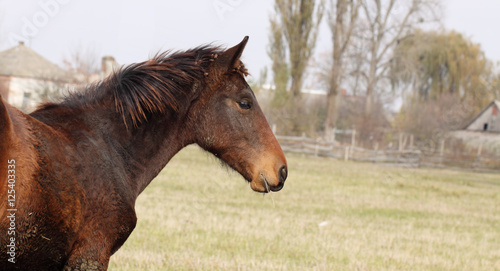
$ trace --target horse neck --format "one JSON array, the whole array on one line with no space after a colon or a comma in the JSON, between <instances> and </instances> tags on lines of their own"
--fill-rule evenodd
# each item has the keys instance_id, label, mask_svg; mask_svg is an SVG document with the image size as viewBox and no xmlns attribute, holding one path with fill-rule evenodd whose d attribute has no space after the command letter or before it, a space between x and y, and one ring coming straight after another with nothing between
<instances>
[{"instance_id":1,"label":"horse neck","mask_svg":"<svg viewBox=\"0 0 500 271\"><path fill-rule=\"evenodd\" d=\"M113 164L113 171L120 180L126 179L131 191L137 195L152 181L176 153L188 144L194 143L193 134L186 124L185 118L193 97L180 95L183 100L178 104L188 105L182 108L170 108L160 112L149 112L145 109L137 110L125 108L121 113L116 111L116 102L111 94L115 94L107 89L107 85L102 85L82 96L74 95L60 105L54 104L49 104L31 114L36 119L49 126L65 129L68 135L72 135L69 140L79 139L75 144L82 143L87 146L94 146L91 152L99 157L95 159L91 157L84 159L87 163L99 163L99 159L106 159ZM138 123L134 122L132 117L126 114L136 114L140 111L148 114L147 119L139 119ZM137 103L125 103L125 106L136 106ZM186 89L185 93L194 94Z\"/></svg>"},{"instance_id":2,"label":"horse neck","mask_svg":"<svg viewBox=\"0 0 500 271\"><path fill-rule=\"evenodd\" d=\"M165 116L153 118L130 131L124 146L129 156L128 161L124 161L128 164L129 176L134 176L130 178L131 186L135 186L135 190L137 195L143 191L149 184L160 172L175 154L187 145L193 143L190 133L183 124L182 119L175 115Z\"/></svg>"},{"instance_id":3,"label":"horse neck","mask_svg":"<svg viewBox=\"0 0 500 271\"><path fill-rule=\"evenodd\" d=\"M94 141L102 143L101 149L94 150L103 157L110 157L111 161L114 166L112 170L116 171L116 176L122 176L119 178L125 178L130 190L133 195L138 196L159 173L173 156L185 146L192 143L191 136L183 124L182 118L179 114L169 113L153 116L135 126L130 123L125 126L122 115L105 108L94 108L94 110L86 110L83 114L86 129L91 130L90 133L84 132L87 135L92 135Z\"/></svg>"}]
</instances>

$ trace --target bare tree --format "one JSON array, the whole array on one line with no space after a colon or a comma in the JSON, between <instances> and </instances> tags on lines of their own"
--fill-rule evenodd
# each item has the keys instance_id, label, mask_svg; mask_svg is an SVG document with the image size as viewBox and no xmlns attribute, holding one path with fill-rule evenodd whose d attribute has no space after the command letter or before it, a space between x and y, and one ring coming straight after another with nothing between
<instances>
[{"instance_id":1,"label":"bare tree","mask_svg":"<svg viewBox=\"0 0 500 271\"><path fill-rule=\"evenodd\" d=\"M288 98L288 83L290 78L290 74L289 67L287 59L287 50L285 41L283 35L283 30L281 25L277 22L276 18L270 20L271 28L271 32L269 37L270 45L268 50L268 54L272 61L272 70L273 74L274 90L273 105L277 107L281 107L287 102Z\"/></svg>"},{"instance_id":2,"label":"bare tree","mask_svg":"<svg viewBox=\"0 0 500 271\"><path fill-rule=\"evenodd\" d=\"M92 75L99 73L99 58L97 50L92 46L83 47L81 44L71 49L69 53L63 57L63 64L66 70L70 71L76 75L78 82L86 84L92 82Z\"/></svg>"},{"instance_id":3,"label":"bare tree","mask_svg":"<svg viewBox=\"0 0 500 271\"><path fill-rule=\"evenodd\" d=\"M273 104L277 109L277 115L278 125L285 127L284 132L289 133L298 134L310 130L311 125L315 120L308 119L313 115L316 119L317 115L301 98L301 92L306 73L305 72L315 47L318 33L318 27L323 15L324 0L314 1L316 0L275 0L275 8L276 14L270 18L271 28L269 54L273 62L273 66L274 80L276 89ZM290 84L290 90L287 89Z\"/></svg>"},{"instance_id":4,"label":"bare tree","mask_svg":"<svg viewBox=\"0 0 500 271\"><path fill-rule=\"evenodd\" d=\"M366 51L364 56L367 61L367 70L362 72L363 76L366 81L366 92L365 115L370 115L374 98L374 93L378 84L388 77L385 76L390 67L392 50L397 43L410 33L419 24L424 22L437 20L440 9L439 4L436 0L413 0L409 1L387 0L362 0L360 18L363 28L358 37L364 42Z\"/></svg>"},{"instance_id":5,"label":"bare tree","mask_svg":"<svg viewBox=\"0 0 500 271\"><path fill-rule=\"evenodd\" d=\"M329 80L329 87L327 97L327 106L324 126L325 130L325 135L330 138L330 133L336 125L338 114L339 97L338 93L342 80L343 76L342 72L344 67L343 60L349 46L352 34L356 26L358 15L358 13L361 2L360 0L337 0L336 5L334 5L333 0L330 3L330 8L329 25L332 33L333 47L333 59L331 68L331 72Z\"/></svg>"}]
</instances>

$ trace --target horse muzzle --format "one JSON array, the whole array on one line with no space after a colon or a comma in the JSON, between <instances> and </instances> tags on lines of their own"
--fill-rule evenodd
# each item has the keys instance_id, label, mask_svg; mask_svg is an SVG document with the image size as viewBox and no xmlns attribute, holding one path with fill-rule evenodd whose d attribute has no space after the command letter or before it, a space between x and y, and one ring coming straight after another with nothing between
<instances>
[{"instance_id":1,"label":"horse muzzle","mask_svg":"<svg viewBox=\"0 0 500 271\"><path fill-rule=\"evenodd\" d=\"M272 172L264 171L260 172L257 177L254 178L250 183L252 190L263 193L274 192L280 191L283 187L288 175L287 165L283 164L278 167L279 169Z\"/></svg>"}]
</instances>

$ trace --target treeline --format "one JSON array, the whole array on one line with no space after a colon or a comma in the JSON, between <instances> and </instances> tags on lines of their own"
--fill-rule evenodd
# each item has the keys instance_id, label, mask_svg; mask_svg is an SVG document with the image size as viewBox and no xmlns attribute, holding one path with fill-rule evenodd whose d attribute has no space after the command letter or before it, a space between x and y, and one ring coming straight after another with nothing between
<instances>
[{"instance_id":1,"label":"treeline","mask_svg":"<svg viewBox=\"0 0 500 271\"><path fill-rule=\"evenodd\" d=\"M389 130L413 134L418 144L428 144L447 131L459 128L491 101L500 98L500 76L492 62L486 58L480 46L457 32L442 29L439 22L443 12L440 0L275 0L274 14L270 15L270 26L268 53L272 61L270 81L272 86L268 101L264 106L271 123L276 124L279 134L294 135L308 134L315 137L332 138L334 129L356 129L366 141L382 140ZM331 35L331 51L319 53L320 57L313 58L321 21L328 23ZM326 90L328 95L314 98L302 91L308 87L309 81ZM261 84L266 81L267 71L261 71ZM392 112L395 103L401 106L398 112Z\"/></svg>"}]
</instances>

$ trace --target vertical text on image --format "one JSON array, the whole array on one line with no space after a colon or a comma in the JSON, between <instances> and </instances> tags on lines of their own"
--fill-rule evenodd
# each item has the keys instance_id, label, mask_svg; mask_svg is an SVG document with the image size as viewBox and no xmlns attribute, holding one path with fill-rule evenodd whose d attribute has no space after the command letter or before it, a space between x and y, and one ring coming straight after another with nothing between
<instances>
[{"instance_id":1,"label":"vertical text on image","mask_svg":"<svg viewBox=\"0 0 500 271\"><path fill-rule=\"evenodd\" d=\"M7 228L8 242L7 247L8 261L15 264L16 258L16 214L17 210L16 205L16 168L15 159L11 159L7 161L7 208L7 212L8 230Z\"/></svg>"}]
</instances>

